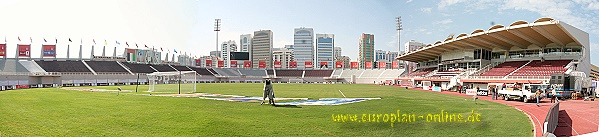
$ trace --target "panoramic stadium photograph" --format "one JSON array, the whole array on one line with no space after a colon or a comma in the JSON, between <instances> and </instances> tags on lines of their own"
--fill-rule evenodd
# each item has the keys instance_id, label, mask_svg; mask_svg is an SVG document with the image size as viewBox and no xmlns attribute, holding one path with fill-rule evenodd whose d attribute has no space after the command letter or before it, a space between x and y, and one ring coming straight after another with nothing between
<instances>
[{"instance_id":1,"label":"panoramic stadium photograph","mask_svg":"<svg viewBox=\"0 0 599 137\"><path fill-rule=\"evenodd\" d=\"M276 137L299 136L338 137L371 136L398 136L421 137L444 136L469 137L599 137L599 53L599 36L599 0L320 0L23 0L0 0L0 97L0 136L224 136L272 136Z\"/></svg>"}]
</instances>

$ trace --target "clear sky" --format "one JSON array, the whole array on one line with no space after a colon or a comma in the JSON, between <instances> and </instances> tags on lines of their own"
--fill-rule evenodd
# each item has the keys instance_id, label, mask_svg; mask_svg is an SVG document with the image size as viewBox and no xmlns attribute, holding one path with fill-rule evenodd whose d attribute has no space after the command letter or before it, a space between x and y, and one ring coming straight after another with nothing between
<instances>
[{"instance_id":1,"label":"clear sky","mask_svg":"<svg viewBox=\"0 0 599 137\"><path fill-rule=\"evenodd\" d=\"M111 56L114 40L118 40L124 48L124 42L144 44L171 50L175 49L199 56L208 55L210 50L215 50L216 42L214 28L214 19L219 18L223 21L218 43L229 40L234 40L238 43L240 34L250 34L261 29L273 30L274 47L281 47L293 43L293 29L299 27L309 27L314 28L315 33L328 33L335 34L335 46L343 48L343 55L350 56L353 61L357 58L358 40L361 33L370 33L375 35L375 49L398 51L397 34L395 27L395 17L402 16L404 29L401 35L401 45L411 39L428 44L445 38L450 34L469 33L476 29L489 29L492 23L508 25L517 20L531 22L542 17L551 17L572 25L589 33L591 42L591 53L599 51L599 2L595 0L438 0L431 1L415 0L210 0L129 0L124 1L114 0L60 0L52 1L30 0L0 0L0 10L3 20L0 24L0 35L6 35L10 45L18 36L25 37L27 44L29 35L34 37L33 52L35 57L39 56L39 44L44 36L48 39L59 38L59 57L66 57L66 42L69 37L79 46L79 38L84 38L84 51L88 52L94 38L98 41L109 40L107 54ZM599 54L591 54L592 64L599 64ZM71 56L76 55L77 47L71 47ZM96 55L101 55L101 47L96 45ZM14 57L14 53L9 52L9 57ZM15 47L9 47L9 51L14 51ZM84 53L85 58L91 53ZM116 52L122 54L122 49Z\"/></svg>"}]
</instances>

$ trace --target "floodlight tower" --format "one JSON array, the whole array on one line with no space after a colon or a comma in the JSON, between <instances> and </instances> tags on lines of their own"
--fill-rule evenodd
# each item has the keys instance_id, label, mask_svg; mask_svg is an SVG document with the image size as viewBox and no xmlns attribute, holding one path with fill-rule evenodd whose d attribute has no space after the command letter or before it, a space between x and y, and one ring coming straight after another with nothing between
<instances>
[{"instance_id":1,"label":"floodlight tower","mask_svg":"<svg viewBox=\"0 0 599 137\"><path fill-rule=\"evenodd\" d=\"M401 51L401 49L400 36L401 36L400 33L403 28L402 29L402 25L401 16L397 16L399 17L396 17L396 28L398 35L398 49L399 47L398 53L402 52Z\"/></svg>"},{"instance_id":2,"label":"floodlight tower","mask_svg":"<svg viewBox=\"0 0 599 137\"><path fill-rule=\"evenodd\" d=\"M220 51L219 50L218 45L219 45L218 40L218 32L220 31L221 19L215 19L215 25L214 30L216 33L216 52Z\"/></svg>"}]
</instances>

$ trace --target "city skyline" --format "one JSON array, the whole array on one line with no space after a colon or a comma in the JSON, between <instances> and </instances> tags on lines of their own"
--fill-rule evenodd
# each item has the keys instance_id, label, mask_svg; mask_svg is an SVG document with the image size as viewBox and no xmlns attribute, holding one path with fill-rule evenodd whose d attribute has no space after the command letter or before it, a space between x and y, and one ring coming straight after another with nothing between
<instances>
[{"instance_id":1,"label":"city skyline","mask_svg":"<svg viewBox=\"0 0 599 137\"><path fill-rule=\"evenodd\" d=\"M66 39L73 38L76 44L80 38L84 38L83 57L89 57L91 49L90 42L95 38L98 42L106 38L109 42L106 55L112 55L115 39L122 43L119 47L125 47L124 42L143 44L162 48L171 52L176 49L198 57L208 55L216 45L228 40L238 41L241 34L250 34L258 30L273 30L273 47L280 47L293 43L293 29L299 27L314 28L314 33L336 34L335 45L344 49L343 54L354 60L358 57L358 39L362 32L377 35L375 49L394 51L398 49L395 17L402 16L401 46L412 39L427 44L442 40L451 34L469 33L477 29L487 30L494 24L508 25L517 20L531 21L543 17L551 17L570 24L590 34L591 52L596 52L599 38L599 3L594 1L579 1L543 0L521 1L510 0L506 1L492 0L481 1L467 0L447 0L425 1L402 0L396 1L362 1L354 0L344 1L336 0L326 1L306 0L301 2L264 0L250 1L231 0L209 1L205 0L153 1L136 0L124 1L111 0L101 1L78 1L62 0L52 1L30 0L25 1L13 0L1 0L0 12L7 13L19 11L14 14L7 14L2 18L7 21L0 25L0 36L7 36L10 45L14 43L19 35L23 40L30 36L34 38L31 53L41 53L41 38L51 39L57 37L61 42L57 46L57 58L66 58ZM223 19L219 42L215 42L214 19ZM78 56L79 46L70 46L71 57ZM8 56L14 57L15 46L7 46ZM591 54L592 64L599 64L598 55ZM95 55L101 55L102 46L94 46ZM363 6L375 7L366 12L361 11ZM21 10L24 9L45 9L49 7L56 10ZM122 54L125 48L118 48L117 55ZM226 11L215 5L227 5ZM253 10L246 10L251 6Z\"/></svg>"}]
</instances>

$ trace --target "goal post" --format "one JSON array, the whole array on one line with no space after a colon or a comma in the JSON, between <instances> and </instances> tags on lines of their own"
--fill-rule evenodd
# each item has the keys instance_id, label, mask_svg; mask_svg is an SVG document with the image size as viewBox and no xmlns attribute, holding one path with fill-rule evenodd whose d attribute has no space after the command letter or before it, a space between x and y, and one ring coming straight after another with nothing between
<instances>
[{"instance_id":1,"label":"goal post","mask_svg":"<svg viewBox=\"0 0 599 137\"><path fill-rule=\"evenodd\" d=\"M148 80L149 85L148 92L171 93L177 93L179 90L185 93L191 93L196 92L197 77L197 73L194 71L173 71L169 72L156 72L149 74L147 74Z\"/></svg>"}]
</instances>

